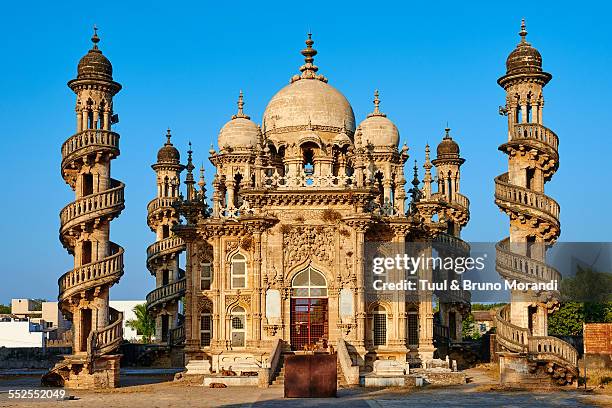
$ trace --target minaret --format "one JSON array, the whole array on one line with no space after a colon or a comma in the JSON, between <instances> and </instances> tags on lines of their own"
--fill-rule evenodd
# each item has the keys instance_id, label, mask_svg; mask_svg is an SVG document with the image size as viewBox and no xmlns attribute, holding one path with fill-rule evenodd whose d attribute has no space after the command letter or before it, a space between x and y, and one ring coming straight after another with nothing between
<instances>
[{"instance_id":1,"label":"minaret","mask_svg":"<svg viewBox=\"0 0 612 408\"><path fill-rule=\"evenodd\" d=\"M469 218L469 200L460 193L460 167L465 161L460 155L459 145L454 141L450 135L450 129L447 125L445 129L445 136L437 147L437 157L431 162L436 168L436 173L438 184L438 196L446 201L450 206L456 209L443 215L449 220L448 233L458 237L462 226L466 224Z\"/></svg>"},{"instance_id":2,"label":"minaret","mask_svg":"<svg viewBox=\"0 0 612 408\"><path fill-rule=\"evenodd\" d=\"M152 275L156 277L156 289L147 295L147 308L156 320L156 342L166 342L170 340L169 333L181 325L179 301L184 294L185 288L184 272L179 267L179 254L185 250L185 243L173 233L172 227L179 223L179 215L173 204L179 200L180 180L180 175L185 166L180 164L180 153L173 145L171 141L171 132L168 128L166 136L166 142L159 150L157 156L157 162L151 166L156 173L157 187L157 197L148 204L148 224L152 231L156 233L156 242L149 246L147 250L147 266Z\"/></svg>"},{"instance_id":3,"label":"minaret","mask_svg":"<svg viewBox=\"0 0 612 408\"><path fill-rule=\"evenodd\" d=\"M497 244L496 267L501 276L507 280L530 283L547 283L551 281L560 281L561 277L557 270L546 264L546 248L553 244L560 234L559 207L557 202L545 194L545 183L551 179L559 166L558 139L555 133L543 125L543 89L553 76L542 70L542 58L538 50L526 41L527 30L523 19L521 26L519 43L506 59L506 74L496 81L506 92L506 105L500 108L500 114L507 115L508 127L507 141L498 148L508 155L508 171L495 178L495 202L510 218L510 236ZM552 381L560 385L573 382L577 375L577 352L571 345L553 337L547 337L547 313L557 305L557 292L543 292L512 290L511 295L511 304L501 309L497 318L497 339L505 352L500 354L501 380L503 384L506 378L504 369L510 360L514 365L527 351L529 361L539 360L546 367L541 367L543 372L555 373ZM530 366L529 373L539 373L537 366ZM541 356L541 350L546 350L546 354Z\"/></svg>"},{"instance_id":4,"label":"minaret","mask_svg":"<svg viewBox=\"0 0 612 408\"><path fill-rule=\"evenodd\" d=\"M119 370L119 356L112 354L122 341L122 314L109 307L109 288L118 282L123 273L123 248L110 240L110 222L120 214L124 207L124 183L111 178L111 161L119 155L119 135L110 128L119 120L113 113L113 98L122 86L113 80L111 63L98 48L99 38L94 26L93 46L79 62L77 78L69 81L68 85L76 95L76 133L63 143L61 168L63 177L75 192L75 200L62 209L60 216L61 222L60 239L65 248L74 256L74 268L63 275L59 280L59 304L62 311L73 321L73 355L66 358L68 365L58 364L47 377L57 374L62 378L63 385L80 388L111 387L116 385L115 370Z\"/></svg>"},{"instance_id":5,"label":"minaret","mask_svg":"<svg viewBox=\"0 0 612 408\"><path fill-rule=\"evenodd\" d=\"M507 73L498 80L498 84L506 90L506 106L502 110L508 117L508 142L500 146L500 150L508 154L508 172L496 178L496 202L511 218L509 239L513 251L541 262L545 262L545 245L554 242L560 233L559 207L556 202L544 194L544 183L552 177L558 166L558 138L552 131L543 126L543 89L553 76L542 70L542 59L540 53L526 41L527 32L524 20L521 25L519 44L506 60ZM532 327L532 334L542 336L547 335L547 314L545 309L528 310L531 303L528 299L518 300L523 294L516 292L513 299L511 309L511 322L522 327Z\"/></svg>"}]
</instances>

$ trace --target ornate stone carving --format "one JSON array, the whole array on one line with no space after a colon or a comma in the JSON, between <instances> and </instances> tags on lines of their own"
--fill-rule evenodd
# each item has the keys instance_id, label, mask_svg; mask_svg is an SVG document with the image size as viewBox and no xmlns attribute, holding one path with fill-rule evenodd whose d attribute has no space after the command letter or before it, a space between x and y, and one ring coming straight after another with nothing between
<instances>
[{"instance_id":1,"label":"ornate stone carving","mask_svg":"<svg viewBox=\"0 0 612 408\"><path fill-rule=\"evenodd\" d=\"M324 264L329 265L333 262L335 249L334 244L335 229L333 227L317 226L294 226L287 229L289 231L283 231L283 251L285 268L289 269L294 266L302 263L312 258Z\"/></svg>"}]
</instances>

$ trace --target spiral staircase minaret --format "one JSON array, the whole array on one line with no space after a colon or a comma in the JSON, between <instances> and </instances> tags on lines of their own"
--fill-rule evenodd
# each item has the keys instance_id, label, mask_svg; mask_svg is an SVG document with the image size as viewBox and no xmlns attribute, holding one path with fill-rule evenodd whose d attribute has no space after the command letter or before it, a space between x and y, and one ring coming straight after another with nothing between
<instances>
[{"instance_id":1,"label":"spiral staircase minaret","mask_svg":"<svg viewBox=\"0 0 612 408\"><path fill-rule=\"evenodd\" d=\"M186 167L180 163L180 152L172 145L170 129L168 129L166 142L158 152L156 164L151 165L157 176L157 197L150 202L147 207L148 213L147 222L152 232L156 233L156 241L147 248L147 267L156 280L156 288L147 295L147 309L156 319L156 341L166 343L171 346L180 344L184 339L183 323L179 308L179 301L185 294L186 285L185 272L179 265L179 254L185 250L185 244L182 239L175 235L171 228L179 222L179 214L173 205L178 202L180 194L180 174Z\"/></svg>"},{"instance_id":2,"label":"spiral staircase minaret","mask_svg":"<svg viewBox=\"0 0 612 408\"><path fill-rule=\"evenodd\" d=\"M98 48L99 37L94 27L93 48L79 61L77 78L69 81L68 85L77 96L76 109L76 133L65 141L61 148L62 156L61 169L62 177L75 193L75 199L60 211L60 242L74 257L74 267L59 278L59 308L72 321L73 331L72 355L68 356L43 377L43 381L51 382L72 388L97 388L114 387L118 384L119 356L114 353L123 339L122 313L109 307L109 290L123 275L123 248L110 240L110 222L124 210L124 183L111 177L111 161L119 155L119 135L110 128L119 120L113 113L113 97L122 87L112 79L112 64Z\"/></svg>"},{"instance_id":3,"label":"spiral staircase minaret","mask_svg":"<svg viewBox=\"0 0 612 408\"><path fill-rule=\"evenodd\" d=\"M497 244L496 268L499 274L509 281L536 283L545 283L562 278L557 270L546 264L546 251L560 236L559 204L545 193L545 186L559 167L558 139L554 132L543 125L543 89L553 76L542 70L542 58L539 52L526 41L527 32L523 21L520 33L521 39L506 61L507 73L498 80L498 84L506 90L506 106L499 109L508 119L508 140L498 148L508 155L508 172L495 177L495 203L510 217L510 235ZM558 305L556 292L541 292L513 290L511 294L511 303L500 310L497 315L497 340L505 351L527 356L530 374L535 374L539 365L545 367L556 383L562 385L573 382L577 375L577 352L572 346L557 338L548 336L547 329L548 313ZM502 383L505 377L502 371Z\"/></svg>"}]
</instances>

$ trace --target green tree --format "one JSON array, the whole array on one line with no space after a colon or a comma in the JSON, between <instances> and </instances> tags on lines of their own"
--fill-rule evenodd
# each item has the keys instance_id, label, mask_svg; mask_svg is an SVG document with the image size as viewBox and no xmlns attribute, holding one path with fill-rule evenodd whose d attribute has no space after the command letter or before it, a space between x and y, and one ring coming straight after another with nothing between
<instances>
[{"instance_id":1,"label":"green tree","mask_svg":"<svg viewBox=\"0 0 612 408\"><path fill-rule=\"evenodd\" d=\"M567 302L561 304L558 310L551 314L548 319L548 334L553 335L578 335L582 334L583 327L583 323L591 323L595 322L602 323L612 323L612 302L601 303L585 302Z\"/></svg>"},{"instance_id":2,"label":"green tree","mask_svg":"<svg viewBox=\"0 0 612 408\"><path fill-rule=\"evenodd\" d=\"M477 340L481 338L482 336L477 327L475 323L474 315L471 312L462 322L462 337L465 339L470 339Z\"/></svg>"},{"instance_id":3,"label":"green tree","mask_svg":"<svg viewBox=\"0 0 612 408\"><path fill-rule=\"evenodd\" d=\"M142 342L146 344L151 342L152 337L155 333L155 320L148 314L145 303L134 306L133 310L137 318L126 321L126 325L131 328L137 331L138 334L142 335Z\"/></svg>"},{"instance_id":4,"label":"green tree","mask_svg":"<svg viewBox=\"0 0 612 408\"><path fill-rule=\"evenodd\" d=\"M10 314L11 312L11 306L9 305L0 304L0 314Z\"/></svg>"}]
</instances>

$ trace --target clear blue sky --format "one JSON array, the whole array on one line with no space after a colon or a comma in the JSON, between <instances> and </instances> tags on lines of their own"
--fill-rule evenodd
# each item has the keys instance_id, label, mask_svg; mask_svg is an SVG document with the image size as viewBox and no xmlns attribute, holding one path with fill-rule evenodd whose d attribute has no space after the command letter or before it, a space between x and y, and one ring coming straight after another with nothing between
<instances>
[{"instance_id":1,"label":"clear blue sky","mask_svg":"<svg viewBox=\"0 0 612 408\"><path fill-rule=\"evenodd\" d=\"M402 139L410 146L410 165L415 158L422 164L424 143L437 144L448 121L466 159L462 174L462 190L471 200L472 219L463 236L472 241L495 241L506 235L508 222L493 203L493 178L505 169L507 157L496 149L505 137L505 119L497 115L497 107L504 103L504 93L495 80L504 73L505 56L516 46L521 16L527 18L528 40L542 52L545 69L554 75L546 89L545 124L560 136L561 167L546 191L561 203L562 241L610 241L612 220L601 215L612 199L607 170L610 164L610 98L612 94L610 5L584 2L565 7L559 2L504 3L500 2L469 6L467 2L250 2L147 3L140 6L111 2L6 2L3 6L0 28L0 128L3 142L0 172L3 176L1 211L0 304L14 297L41 297L53 300L57 294L57 278L71 267L72 259L58 242L59 212L74 196L59 174L61 143L75 131L74 95L65 82L75 77L77 61L90 48L91 26L95 23L100 27L101 48L114 64L115 79L124 86L115 99L115 110L120 116L121 156L113 162L112 175L126 183L126 211L112 223L111 238L126 248L125 276L111 291L112 299L143 299L155 284L145 267L145 249L155 238L146 225L146 204L155 194L155 176L150 167L170 125L176 143L184 153L188 139L193 142L196 162L206 161L209 185L211 170L206 155L221 126L234 114L237 92L244 89L247 113L259 122L267 101L298 71L306 32L312 29L320 72L351 101L358 121L371 111L372 91L380 88L383 110L399 127Z\"/></svg>"}]
</instances>

